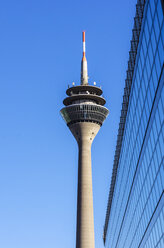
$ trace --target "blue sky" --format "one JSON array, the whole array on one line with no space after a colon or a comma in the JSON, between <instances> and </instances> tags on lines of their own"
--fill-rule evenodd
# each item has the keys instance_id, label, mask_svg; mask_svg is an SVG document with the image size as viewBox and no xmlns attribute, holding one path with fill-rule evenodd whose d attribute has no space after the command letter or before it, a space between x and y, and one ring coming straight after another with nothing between
<instances>
[{"instance_id":1,"label":"blue sky","mask_svg":"<svg viewBox=\"0 0 164 248\"><path fill-rule=\"evenodd\" d=\"M132 31L136 0L71 1L33 0L16 1L7 0L1 2L0 15L0 30L1 34L0 45L0 170L0 247L7 248L70 248L75 247L76 225L77 166L78 160L78 152L76 142L59 114L68 84L80 82L80 67L82 55L82 31L86 29L86 55L88 63L89 78L91 85L95 80L98 86L102 86L110 113L108 117L93 143L92 150L95 238L96 248L103 247L102 237L114 154L122 100L123 91Z\"/></svg>"}]
</instances>

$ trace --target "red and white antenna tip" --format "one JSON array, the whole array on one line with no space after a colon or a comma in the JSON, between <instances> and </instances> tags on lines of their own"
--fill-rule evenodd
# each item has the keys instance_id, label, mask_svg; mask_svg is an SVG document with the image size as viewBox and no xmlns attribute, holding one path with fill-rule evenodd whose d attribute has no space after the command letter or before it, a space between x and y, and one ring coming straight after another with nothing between
<instances>
[{"instance_id":1,"label":"red and white antenna tip","mask_svg":"<svg viewBox=\"0 0 164 248\"><path fill-rule=\"evenodd\" d=\"M88 85L88 78L87 65L87 61L85 55L85 49L86 51L85 46L85 31L82 32L83 49L83 54L81 66L81 85Z\"/></svg>"},{"instance_id":2,"label":"red and white antenna tip","mask_svg":"<svg viewBox=\"0 0 164 248\"><path fill-rule=\"evenodd\" d=\"M83 60L86 60L85 55L85 31L82 32L83 44Z\"/></svg>"},{"instance_id":3,"label":"red and white antenna tip","mask_svg":"<svg viewBox=\"0 0 164 248\"><path fill-rule=\"evenodd\" d=\"M83 31L82 34L83 38L83 42L85 42L85 31Z\"/></svg>"}]
</instances>

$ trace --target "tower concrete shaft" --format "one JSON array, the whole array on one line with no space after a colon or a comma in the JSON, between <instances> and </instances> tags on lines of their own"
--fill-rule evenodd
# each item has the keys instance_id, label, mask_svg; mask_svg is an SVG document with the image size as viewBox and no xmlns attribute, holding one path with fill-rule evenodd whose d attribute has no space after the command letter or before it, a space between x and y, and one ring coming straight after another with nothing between
<instances>
[{"instance_id":1,"label":"tower concrete shaft","mask_svg":"<svg viewBox=\"0 0 164 248\"><path fill-rule=\"evenodd\" d=\"M100 129L100 125L95 123L85 122L80 122L70 126L71 131L75 137L78 143L79 152L78 169L78 185L77 208L77 220L76 243L76 248L94 248L94 227L93 206L93 202L92 181L92 177L91 154L91 148L92 142L94 138Z\"/></svg>"},{"instance_id":2,"label":"tower concrete shaft","mask_svg":"<svg viewBox=\"0 0 164 248\"><path fill-rule=\"evenodd\" d=\"M108 114L108 109L103 106L106 102L102 96L102 92L101 88L94 86L88 85L88 80L87 63L85 55L85 32L83 32L83 55L81 67L81 85L71 87L67 89L66 94L69 96L65 98L63 102L65 107L61 109L61 114L75 138L78 144L79 151L78 172L78 182L77 205L77 218L76 241L76 248L94 248L94 229L93 206L92 177L91 156L91 146L94 139L99 130L102 125Z\"/></svg>"}]
</instances>

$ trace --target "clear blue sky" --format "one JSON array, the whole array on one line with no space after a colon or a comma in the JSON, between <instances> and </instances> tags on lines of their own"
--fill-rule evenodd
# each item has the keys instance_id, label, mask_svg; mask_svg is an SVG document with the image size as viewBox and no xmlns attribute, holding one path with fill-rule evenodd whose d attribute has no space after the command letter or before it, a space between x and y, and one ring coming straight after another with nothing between
<instances>
[{"instance_id":1,"label":"clear blue sky","mask_svg":"<svg viewBox=\"0 0 164 248\"><path fill-rule=\"evenodd\" d=\"M34 0L15 1L7 0L1 2L0 13L0 31L1 35L0 44L0 123L0 248L75 248L76 222L76 205L78 152L76 142L59 114L68 84L80 82L80 66L82 54L82 30L86 30L86 52L90 82L96 81L98 86L102 86L110 113L93 144L92 150L95 235L96 248L103 248L102 236L112 168L125 79L134 17L136 0L105 0L101 1L89 0L80 1Z\"/></svg>"}]
</instances>

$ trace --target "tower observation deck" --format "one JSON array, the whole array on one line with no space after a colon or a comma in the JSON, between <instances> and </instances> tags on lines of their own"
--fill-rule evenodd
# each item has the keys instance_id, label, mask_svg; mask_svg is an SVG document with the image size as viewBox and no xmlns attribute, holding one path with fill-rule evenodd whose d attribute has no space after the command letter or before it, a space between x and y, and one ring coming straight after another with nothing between
<instances>
[{"instance_id":1,"label":"tower observation deck","mask_svg":"<svg viewBox=\"0 0 164 248\"><path fill-rule=\"evenodd\" d=\"M77 218L76 241L76 248L94 248L94 230L93 207L92 180L91 155L91 147L93 140L101 127L109 112L107 108L104 106L106 102L102 95L102 89L98 87L94 86L88 84L87 62L85 54L85 32L83 32L83 55L81 65L81 84L77 86L73 86L68 88L66 92L67 96L62 103L66 106L60 110L61 114L67 125L74 136L78 144L79 150L78 175L78 184L77 207Z\"/></svg>"}]
</instances>

